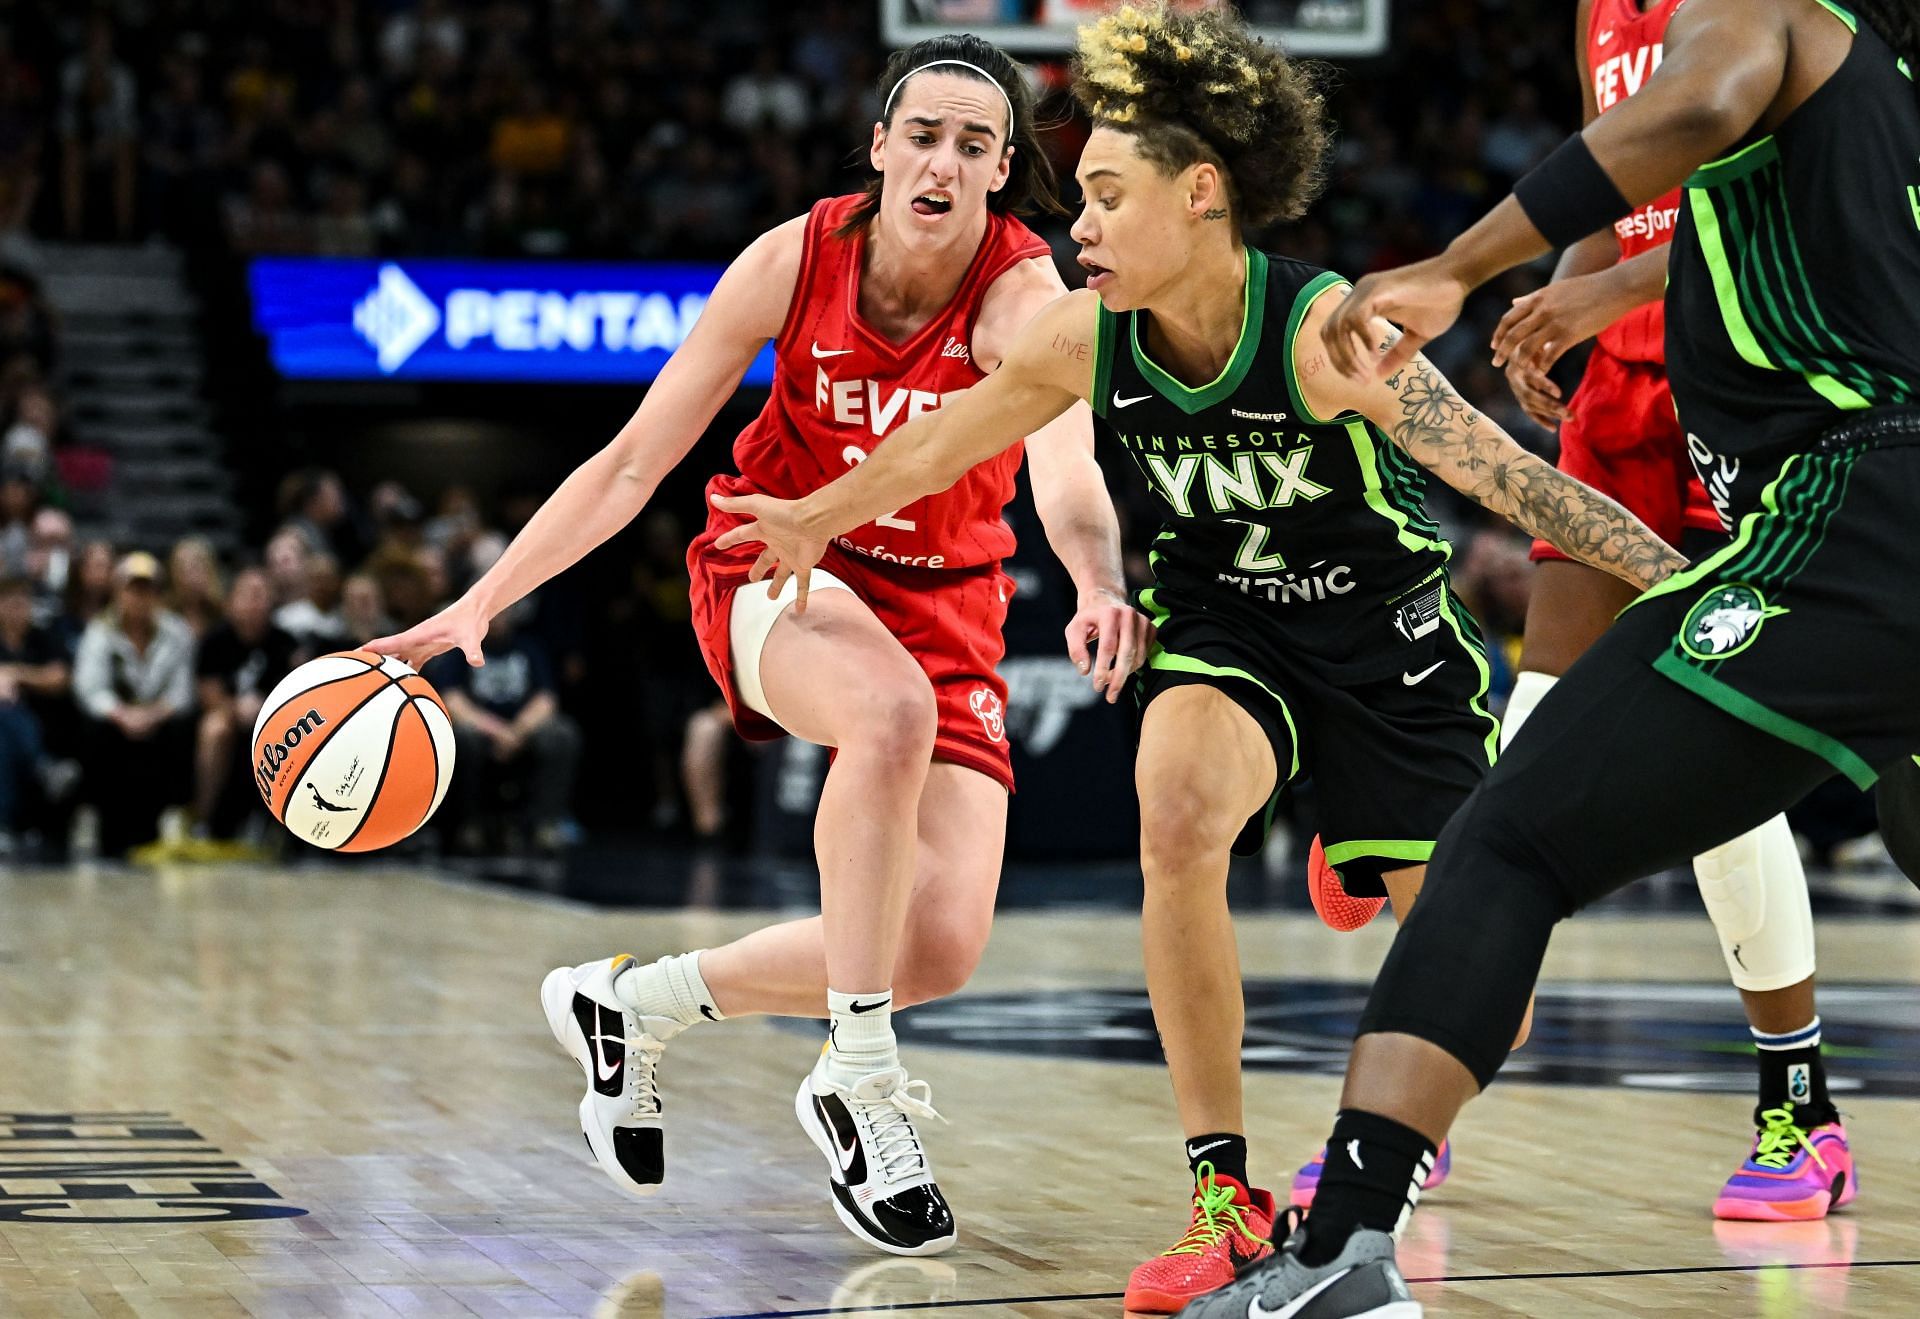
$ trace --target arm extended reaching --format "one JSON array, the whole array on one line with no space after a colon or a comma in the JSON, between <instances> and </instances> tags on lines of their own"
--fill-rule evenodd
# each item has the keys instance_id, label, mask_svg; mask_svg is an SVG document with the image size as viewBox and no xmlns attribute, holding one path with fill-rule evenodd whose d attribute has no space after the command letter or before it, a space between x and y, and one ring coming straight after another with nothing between
<instances>
[{"instance_id":1,"label":"arm extended reaching","mask_svg":"<svg viewBox=\"0 0 1920 1319\"><path fill-rule=\"evenodd\" d=\"M1789 46L1787 6L1753 0L1692 0L1675 15L1665 37L1663 62L1640 90L1588 124L1580 134L1594 161L1629 205L1646 203L1681 185L1693 170L1733 144L1766 113L1784 83ZM1512 195L1454 240L1439 257L1361 279L1344 307L1323 328L1329 353L1337 370L1352 376L1372 368L1380 376L1395 374L1457 318L1466 293L1500 273L1546 252L1550 244ZM1384 317L1402 326L1408 333L1384 358L1373 355L1370 321ZM1596 217L1596 227L1618 216Z\"/></svg>"},{"instance_id":2,"label":"arm extended reaching","mask_svg":"<svg viewBox=\"0 0 1920 1319\"><path fill-rule=\"evenodd\" d=\"M1389 434L1404 451L1449 485L1571 557L1645 590L1686 566L1686 560L1625 508L1522 448L1500 426L1471 407L1424 357L1418 355L1383 381L1369 372L1359 381L1337 373L1322 373L1308 402L1323 415L1357 411ZM1399 335L1383 322L1374 322L1376 351L1383 356L1393 351ZM1328 317L1324 299L1308 311L1300 339L1307 340L1318 320Z\"/></svg>"},{"instance_id":3,"label":"arm extended reaching","mask_svg":"<svg viewBox=\"0 0 1920 1319\"><path fill-rule=\"evenodd\" d=\"M819 561L832 538L924 496L949 488L969 469L1059 418L1090 392L1095 294L1074 292L1054 301L1025 327L997 370L946 404L892 431L865 462L800 500L782 500L761 494L715 499L718 508L751 519L717 539L717 549L758 542L764 547L750 575L755 582L770 575L769 596L777 595L789 577L798 576L796 608L804 609L810 569Z\"/></svg>"},{"instance_id":4,"label":"arm extended reaching","mask_svg":"<svg viewBox=\"0 0 1920 1319\"><path fill-rule=\"evenodd\" d=\"M399 656L416 668L445 649L460 648L470 665L483 664L481 646L490 618L583 557L630 522L647 503L663 477L690 451L765 342L778 334L797 278L804 219L778 227L757 240L727 269L683 345L672 356L630 419L610 442L575 469L538 510L500 558L458 601L407 632L368 641L369 650Z\"/></svg>"}]
</instances>

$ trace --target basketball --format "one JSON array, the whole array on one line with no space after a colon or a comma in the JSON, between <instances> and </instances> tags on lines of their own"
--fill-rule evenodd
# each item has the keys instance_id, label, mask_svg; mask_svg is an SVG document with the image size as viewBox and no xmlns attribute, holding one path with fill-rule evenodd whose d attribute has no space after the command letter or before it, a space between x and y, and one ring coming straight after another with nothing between
<instances>
[{"instance_id":1,"label":"basketball","mask_svg":"<svg viewBox=\"0 0 1920 1319\"><path fill-rule=\"evenodd\" d=\"M402 660L363 650L324 655L293 670L266 698L253 730L252 763L257 787L270 813L300 839L323 849L346 852L374 851L410 836L434 813L446 793L453 767L455 742L452 725L442 700L429 683Z\"/></svg>"}]
</instances>

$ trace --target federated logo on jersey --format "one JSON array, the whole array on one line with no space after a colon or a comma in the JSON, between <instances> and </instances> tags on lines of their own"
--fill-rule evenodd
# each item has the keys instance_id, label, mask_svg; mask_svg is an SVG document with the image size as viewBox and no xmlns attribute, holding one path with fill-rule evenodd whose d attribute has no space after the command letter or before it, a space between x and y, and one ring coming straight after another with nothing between
<instances>
[{"instance_id":1,"label":"federated logo on jersey","mask_svg":"<svg viewBox=\"0 0 1920 1319\"><path fill-rule=\"evenodd\" d=\"M1681 648L1692 658L1703 661L1721 660L1743 651L1754 641L1766 619L1788 612L1785 608L1769 606L1759 590L1744 582L1714 586L1687 614L1680 631Z\"/></svg>"}]
</instances>

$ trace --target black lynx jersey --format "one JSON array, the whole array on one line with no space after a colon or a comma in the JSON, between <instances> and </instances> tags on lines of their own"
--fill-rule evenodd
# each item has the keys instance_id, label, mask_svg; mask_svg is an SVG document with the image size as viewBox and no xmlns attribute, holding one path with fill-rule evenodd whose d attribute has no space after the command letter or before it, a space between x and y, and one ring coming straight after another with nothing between
<instances>
[{"instance_id":1,"label":"black lynx jersey","mask_svg":"<svg viewBox=\"0 0 1920 1319\"><path fill-rule=\"evenodd\" d=\"M1415 462L1359 414L1319 418L1305 405L1294 370L1294 337L1312 301L1344 280L1334 273L1249 248L1241 338L1223 372L1205 387L1189 388L1151 360L1142 313L1099 312L1093 405L1127 452L1165 514L1152 556L1157 583L1173 592L1247 610L1284 631L1289 645L1323 660L1343 664L1438 627L1438 590L1450 549L1422 507L1423 477Z\"/></svg>"},{"instance_id":2,"label":"black lynx jersey","mask_svg":"<svg viewBox=\"0 0 1920 1319\"><path fill-rule=\"evenodd\" d=\"M1751 510L1788 453L1806 449L1818 434L1869 409L1920 402L1920 110L1911 71L1882 38L1838 3L1820 2L1856 35L1843 65L1770 135L1755 131L1726 156L1699 169L1686 183L1672 250L1667 305L1667 363L1678 411L1703 482L1726 523Z\"/></svg>"}]
</instances>

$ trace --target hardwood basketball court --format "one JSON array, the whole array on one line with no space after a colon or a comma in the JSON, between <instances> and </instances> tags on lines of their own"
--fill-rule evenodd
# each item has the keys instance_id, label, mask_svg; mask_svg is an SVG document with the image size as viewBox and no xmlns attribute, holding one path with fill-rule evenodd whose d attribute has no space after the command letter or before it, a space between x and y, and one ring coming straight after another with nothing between
<instances>
[{"instance_id":1,"label":"hardwood basketball court","mask_svg":"<svg viewBox=\"0 0 1920 1319\"><path fill-rule=\"evenodd\" d=\"M964 1315L1116 1316L1127 1269L1184 1227L1183 1167L1170 1092L1142 1023L1136 920L1124 910L1008 912L967 995L902 1016L903 1055L952 1124L927 1130L936 1171L962 1225L959 1247L939 1260L896 1260L864 1249L832 1217L819 1156L792 1122L791 1091L817 1049L813 1029L749 1020L693 1030L672 1045L664 1065L669 1174L648 1202L622 1198L589 1163L574 1118L582 1081L541 1020L536 987L550 966L622 950L644 957L721 940L765 920L764 913L608 911L410 871L233 868L0 872L0 1316L453 1315L813 1315L893 1308ZM1548 962L1539 1058L1470 1109L1457 1132L1455 1176L1422 1205L1400 1255L1430 1313L1461 1316L1906 1315L1920 1313L1920 1172L1912 1162L1920 1064L1920 922L1896 908L1820 922L1829 1049L1842 1103L1863 1175L1856 1205L1820 1224L1715 1225L1706 1207L1743 1152L1751 1099L1739 1011L1705 918L1604 912L1565 929ZM1334 1068L1341 1030L1391 931L1384 921L1354 936L1333 935L1308 916L1252 915L1240 927L1251 996L1249 1108L1256 1179L1280 1186L1326 1130L1337 1091ZM1720 1077L1728 1094L1689 1090Z\"/></svg>"}]
</instances>

